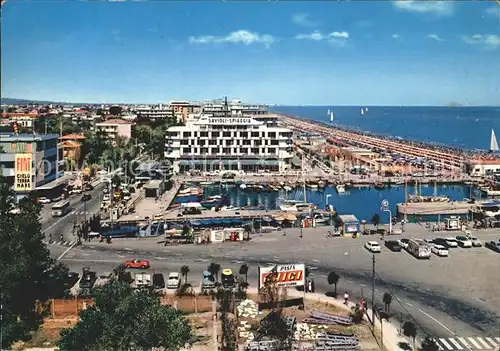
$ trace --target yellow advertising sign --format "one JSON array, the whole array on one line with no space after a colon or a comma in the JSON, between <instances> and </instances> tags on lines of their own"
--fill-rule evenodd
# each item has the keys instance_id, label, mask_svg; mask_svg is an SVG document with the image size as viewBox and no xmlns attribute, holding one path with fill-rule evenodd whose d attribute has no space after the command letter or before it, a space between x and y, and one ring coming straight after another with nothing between
<instances>
[{"instance_id":1,"label":"yellow advertising sign","mask_svg":"<svg viewBox=\"0 0 500 351\"><path fill-rule=\"evenodd\" d=\"M32 191L32 154L15 154L15 191L21 191L19 192L28 191Z\"/></svg>"}]
</instances>

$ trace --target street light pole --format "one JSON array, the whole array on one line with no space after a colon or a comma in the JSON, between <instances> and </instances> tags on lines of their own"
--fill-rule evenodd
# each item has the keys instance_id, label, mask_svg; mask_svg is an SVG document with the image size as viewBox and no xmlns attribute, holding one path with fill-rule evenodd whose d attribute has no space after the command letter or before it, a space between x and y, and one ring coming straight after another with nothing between
<instances>
[{"instance_id":1,"label":"street light pole","mask_svg":"<svg viewBox=\"0 0 500 351\"><path fill-rule=\"evenodd\" d=\"M375 254L373 254L372 257L372 325L374 325L375 309L375 267Z\"/></svg>"}]
</instances>

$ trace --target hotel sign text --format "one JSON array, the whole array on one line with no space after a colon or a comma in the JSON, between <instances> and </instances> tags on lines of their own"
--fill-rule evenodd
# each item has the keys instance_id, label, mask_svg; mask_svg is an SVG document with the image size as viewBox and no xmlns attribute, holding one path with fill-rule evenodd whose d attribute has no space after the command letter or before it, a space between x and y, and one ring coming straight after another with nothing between
<instances>
[{"instance_id":1,"label":"hotel sign text","mask_svg":"<svg viewBox=\"0 0 500 351\"><path fill-rule=\"evenodd\" d=\"M244 125L251 124L252 121L251 118L210 118L209 121L210 124L215 124L234 125Z\"/></svg>"}]
</instances>

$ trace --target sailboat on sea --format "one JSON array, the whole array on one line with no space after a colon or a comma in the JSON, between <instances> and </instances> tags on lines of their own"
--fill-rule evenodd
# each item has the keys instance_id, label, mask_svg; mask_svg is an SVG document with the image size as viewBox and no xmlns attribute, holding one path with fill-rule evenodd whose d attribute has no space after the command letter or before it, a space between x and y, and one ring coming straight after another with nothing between
<instances>
[{"instance_id":1,"label":"sailboat on sea","mask_svg":"<svg viewBox=\"0 0 500 351\"><path fill-rule=\"evenodd\" d=\"M334 119L334 114L332 110L330 113L330 122L333 123Z\"/></svg>"},{"instance_id":2,"label":"sailboat on sea","mask_svg":"<svg viewBox=\"0 0 500 351\"><path fill-rule=\"evenodd\" d=\"M331 110L329 108L327 114L328 115L332 114L331 113Z\"/></svg>"},{"instance_id":3,"label":"sailboat on sea","mask_svg":"<svg viewBox=\"0 0 500 351\"><path fill-rule=\"evenodd\" d=\"M494 130L492 128L491 134L490 147L490 151L495 152L496 152L500 151L499 147Z\"/></svg>"},{"instance_id":4,"label":"sailboat on sea","mask_svg":"<svg viewBox=\"0 0 500 351\"><path fill-rule=\"evenodd\" d=\"M365 112L363 108L361 108L361 113L360 111L361 115L364 115L364 111Z\"/></svg>"}]
</instances>

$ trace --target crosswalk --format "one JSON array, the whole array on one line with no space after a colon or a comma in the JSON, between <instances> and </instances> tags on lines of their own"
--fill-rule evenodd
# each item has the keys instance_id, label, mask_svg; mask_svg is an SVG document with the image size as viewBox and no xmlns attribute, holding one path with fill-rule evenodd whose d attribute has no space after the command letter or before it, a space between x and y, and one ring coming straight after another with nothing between
<instances>
[{"instance_id":1,"label":"crosswalk","mask_svg":"<svg viewBox=\"0 0 500 351\"><path fill-rule=\"evenodd\" d=\"M438 346L440 351L450 351L461 350L468 351L472 350L476 351L497 350L500 346L500 337L451 337L449 338L436 338L435 340Z\"/></svg>"},{"instance_id":2,"label":"crosswalk","mask_svg":"<svg viewBox=\"0 0 500 351\"><path fill-rule=\"evenodd\" d=\"M47 245L52 245L69 247L77 242L75 241L66 241L63 240L59 241L52 241L54 242L45 241L43 242Z\"/></svg>"},{"instance_id":3,"label":"crosswalk","mask_svg":"<svg viewBox=\"0 0 500 351\"><path fill-rule=\"evenodd\" d=\"M72 210L71 215L83 215L87 214L88 215L92 215L92 212L88 211L73 211Z\"/></svg>"}]
</instances>

